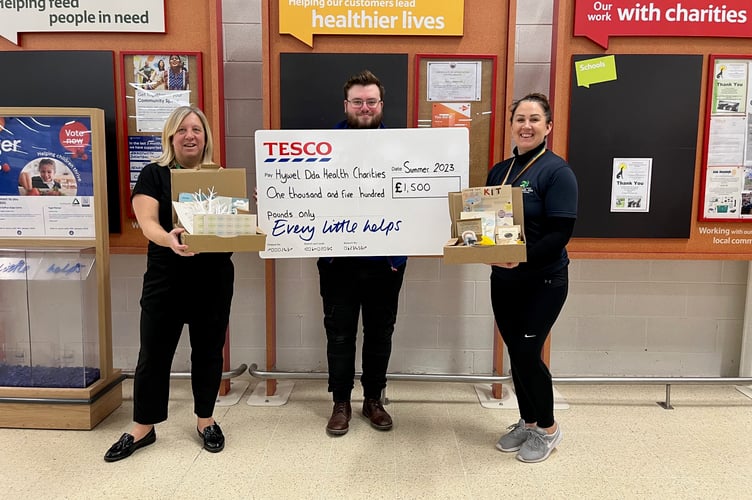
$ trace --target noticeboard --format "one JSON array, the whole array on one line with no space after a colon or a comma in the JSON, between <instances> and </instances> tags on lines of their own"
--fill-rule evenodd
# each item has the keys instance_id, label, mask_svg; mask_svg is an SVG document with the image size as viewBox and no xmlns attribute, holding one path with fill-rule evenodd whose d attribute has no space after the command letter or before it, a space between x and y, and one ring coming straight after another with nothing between
<instances>
[{"instance_id":1,"label":"noticeboard","mask_svg":"<svg viewBox=\"0 0 752 500\"><path fill-rule=\"evenodd\" d=\"M708 67L708 77L705 136L701 180L700 221L713 221L752 222L752 92L752 56L724 56L712 55Z\"/></svg>"},{"instance_id":2,"label":"noticeboard","mask_svg":"<svg viewBox=\"0 0 752 500\"><path fill-rule=\"evenodd\" d=\"M123 103L126 138L123 149L127 157L127 161L123 162L121 177L128 180L128 195L130 195L142 168L162 154L161 134L166 119L175 108L182 106L194 106L201 109L203 105L201 53L165 51L153 52L121 52L122 66L121 92ZM128 204L129 215L134 218L132 206Z\"/></svg>"},{"instance_id":3,"label":"noticeboard","mask_svg":"<svg viewBox=\"0 0 752 500\"><path fill-rule=\"evenodd\" d=\"M415 116L413 125L420 128L464 127L469 130L470 144L470 176L469 181L471 186L482 186L493 163L494 153L493 141L496 106L496 55L437 55L417 54L416 61Z\"/></svg>"},{"instance_id":4,"label":"noticeboard","mask_svg":"<svg viewBox=\"0 0 752 500\"><path fill-rule=\"evenodd\" d=\"M579 191L578 219L573 236L583 238L689 238L691 226L702 66L702 56L689 55L642 54L640 55L615 55L617 79L587 86L579 84L572 73L568 160L577 176ZM614 194L623 174L618 166L647 164L649 159L650 167L649 184L650 210L623 210L615 207ZM597 55L574 55L571 64L601 56Z\"/></svg>"}]
</instances>

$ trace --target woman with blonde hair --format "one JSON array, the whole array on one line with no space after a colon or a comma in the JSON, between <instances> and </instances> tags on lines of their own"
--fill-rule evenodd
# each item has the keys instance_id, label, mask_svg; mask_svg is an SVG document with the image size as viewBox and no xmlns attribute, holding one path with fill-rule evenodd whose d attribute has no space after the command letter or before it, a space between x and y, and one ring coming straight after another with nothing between
<instances>
[{"instance_id":1,"label":"woman with blonde hair","mask_svg":"<svg viewBox=\"0 0 752 500\"><path fill-rule=\"evenodd\" d=\"M162 138L163 154L152 163L146 165L140 173L131 197L133 209L144 236L148 239L147 262L141 299L140 348L133 389L134 422L130 433L124 433L105 454L105 461L112 462L126 458L138 449L154 443L156 439L155 424L167 420L171 365L184 325L188 325L191 348L191 382L198 433L204 449L210 452L219 452L224 448L225 438L213 415L222 375L223 351L233 292L234 271L230 253L195 253L179 240L184 228L172 228L171 169L198 169L202 164L211 162L213 150L212 136L206 116L198 108L185 106L174 110L165 122ZM194 306L200 300L201 307Z\"/></svg>"}]
</instances>

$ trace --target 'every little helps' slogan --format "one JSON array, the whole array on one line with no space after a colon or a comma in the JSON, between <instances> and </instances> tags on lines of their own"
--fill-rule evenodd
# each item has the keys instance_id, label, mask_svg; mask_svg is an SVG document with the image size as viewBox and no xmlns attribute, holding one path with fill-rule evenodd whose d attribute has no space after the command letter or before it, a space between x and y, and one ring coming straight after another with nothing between
<instances>
[{"instance_id":1,"label":"'every little helps' slogan","mask_svg":"<svg viewBox=\"0 0 752 500\"><path fill-rule=\"evenodd\" d=\"M444 245L452 234L446 193L459 191L468 186L469 166L469 133L466 127L426 129L261 130L256 132L256 165L259 226L267 233L266 250L260 253L261 258L288 258L334 256L424 255L442 255Z\"/></svg>"}]
</instances>

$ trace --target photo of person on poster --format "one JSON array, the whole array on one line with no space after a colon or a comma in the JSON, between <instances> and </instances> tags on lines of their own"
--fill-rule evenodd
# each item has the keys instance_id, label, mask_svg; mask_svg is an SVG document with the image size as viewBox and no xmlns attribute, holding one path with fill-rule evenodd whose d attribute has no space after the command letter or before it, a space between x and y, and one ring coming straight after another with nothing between
<instances>
[{"instance_id":1,"label":"photo of person on poster","mask_svg":"<svg viewBox=\"0 0 752 500\"><path fill-rule=\"evenodd\" d=\"M60 191L62 186L54 177L56 172L55 161L49 158L42 158L38 164L38 169L39 175L35 176L31 178L32 184L32 188L36 188L42 190Z\"/></svg>"},{"instance_id":2,"label":"photo of person on poster","mask_svg":"<svg viewBox=\"0 0 752 500\"><path fill-rule=\"evenodd\" d=\"M188 90L188 65L186 56L172 55L152 55L137 55L133 56L133 78L132 85L136 88L147 91L156 90ZM172 71L173 78L172 87L168 89L168 81ZM170 61L170 67L167 66L167 61Z\"/></svg>"},{"instance_id":3,"label":"photo of person on poster","mask_svg":"<svg viewBox=\"0 0 752 500\"><path fill-rule=\"evenodd\" d=\"M169 56L168 66L170 68L162 73L162 78L166 85L167 90L189 90L189 76L187 64L180 55L173 54Z\"/></svg>"},{"instance_id":4,"label":"photo of person on poster","mask_svg":"<svg viewBox=\"0 0 752 500\"><path fill-rule=\"evenodd\" d=\"M27 164L23 169L19 176L19 194L29 196L75 196L77 193L77 183L75 177L68 166L61 162L52 158L46 157L42 157Z\"/></svg>"},{"instance_id":5,"label":"photo of person on poster","mask_svg":"<svg viewBox=\"0 0 752 500\"><path fill-rule=\"evenodd\" d=\"M153 77L152 86L148 88L155 90L165 90L165 83L164 76L166 72L166 67L165 60L161 57L157 63L157 70Z\"/></svg>"}]
</instances>

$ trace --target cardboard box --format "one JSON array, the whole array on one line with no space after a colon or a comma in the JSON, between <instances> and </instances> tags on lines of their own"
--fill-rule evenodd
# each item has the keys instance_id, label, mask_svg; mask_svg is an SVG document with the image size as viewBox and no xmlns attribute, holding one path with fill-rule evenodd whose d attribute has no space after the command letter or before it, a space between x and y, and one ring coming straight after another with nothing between
<instances>
[{"instance_id":1,"label":"cardboard box","mask_svg":"<svg viewBox=\"0 0 752 500\"><path fill-rule=\"evenodd\" d=\"M508 244L488 246L465 246L457 231L456 222L460 217L462 209L462 197L461 192L448 193L449 210L452 223L451 233L452 237L445 245L443 249L443 259L445 263L454 264L475 263L526 262L526 246L522 244ZM524 228L524 219L522 195L521 188L516 187L512 189L512 200L514 215L514 224ZM522 231L522 239L524 242L524 231Z\"/></svg>"},{"instance_id":2,"label":"cardboard box","mask_svg":"<svg viewBox=\"0 0 752 500\"><path fill-rule=\"evenodd\" d=\"M202 165L201 169L197 170L171 169L172 200L176 201L180 192L194 193L200 190L205 193L212 188L218 195L242 198L247 197L246 190L246 169L234 168L222 168L217 165ZM192 234L182 233L181 238L182 242L189 246L189 250L193 252L256 252L265 250L266 235L258 227L255 234L228 236L222 236L203 234ZM173 224L177 226L177 217L173 209Z\"/></svg>"}]
</instances>

